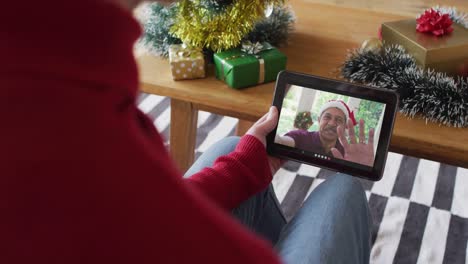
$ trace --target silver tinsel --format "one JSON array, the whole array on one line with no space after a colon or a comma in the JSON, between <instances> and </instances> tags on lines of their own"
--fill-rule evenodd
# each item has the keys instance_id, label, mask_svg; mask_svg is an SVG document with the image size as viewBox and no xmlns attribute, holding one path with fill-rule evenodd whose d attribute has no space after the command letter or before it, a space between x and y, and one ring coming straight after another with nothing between
<instances>
[{"instance_id":1,"label":"silver tinsel","mask_svg":"<svg viewBox=\"0 0 468 264\"><path fill-rule=\"evenodd\" d=\"M267 42L277 47L279 47L287 45L288 39L290 34L294 29L294 24L296 20L296 17L292 8L288 6L278 6L273 8L271 15L258 22L255 26L252 32L251 32L244 38L253 42Z\"/></svg>"},{"instance_id":2,"label":"silver tinsel","mask_svg":"<svg viewBox=\"0 0 468 264\"><path fill-rule=\"evenodd\" d=\"M385 48L379 53L356 50L349 55L342 68L342 76L349 81L360 83L376 87L385 88L395 90L400 94L400 112L401 112L413 118L418 113L428 121L433 121L438 122L444 125L458 127L468 127L468 78L454 78L442 73L429 70L423 70L416 64L412 56L406 53L405 49L401 46L397 45L393 45Z\"/></svg>"},{"instance_id":3,"label":"silver tinsel","mask_svg":"<svg viewBox=\"0 0 468 264\"><path fill-rule=\"evenodd\" d=\"M168 57L169 46L173 44L178 44L182 43L180 39L173 35L169 32L170 28L175 22L175 17L177 10L177 5L164 6L158 3L150 3L145 10L146 16L143 22L144 28L144 35L140 41L146 49L157 56Z\"/></svg>"}]
</instances>

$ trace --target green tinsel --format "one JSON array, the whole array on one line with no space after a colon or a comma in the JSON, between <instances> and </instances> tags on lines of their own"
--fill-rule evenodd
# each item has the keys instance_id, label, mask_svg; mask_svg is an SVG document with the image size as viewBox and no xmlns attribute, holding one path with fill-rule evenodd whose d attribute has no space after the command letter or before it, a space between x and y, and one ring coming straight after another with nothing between
<instances>
[{"instance_id":1,"label":"green tinsel","mask_svg":"<svg viewBox=\"0 0 468 264\"><path fill-rule=\"evenodd\" d=\"M468 127L468 78L459 77L457 78L450 77L443 73L437 72L430 70L424 70L417 65L413 57L407 53L403 47L399 45L391 45L378 52L355 50L344 63L342 70L343 77L352 82L362 83L367 85L395 90L399 92L400 96L400 111L408 116L413 117L417 114L422 115L426 120L438 122L447 126L462 127Z\"/></svg>"},{"instance_id":2,"label":"green tinsel","mask_svg":"<svg viewBox=\"0 0 468 264\"><path fill-rule=\"evenodd\" d=\"M233 0L202 0L200 3L201 7L206 9L214 13L217 13L224 12L229 5L232 4Z\"/></svg>"},{"instance_id":3,"label":"green tinsel","mask_svg":"<svg viewBox=\"0 0 468 264\"><path fill-rule=\"evenodd\" d=\"M178 44L182 43L180 39L176 37L169 32L171 26L175 23L175 19L177 11L177 5L164 6L158 3L153 3L148 6L149 15L146 19L144 26L144 35L142 39L143 44L152 52L159 56L166 57L168 56L169 46L172 44Z\"/></svg>"},{"instance_id":4,"label":"green tinsel","mask_svg":"<svg viewBox=\"0 0 468 264\"><path fill-rule=\"evenodd\" d=\"M287 43L288 38L290 33L293 29L294 24L296 19L293 10L289 7L284 7L278 6L273 8L272 14L268 17L256 23L256 24L252 32L249 33L245 38L253 42L268 42L275 46L281 46Z\"/></svg>"}]
</instances>

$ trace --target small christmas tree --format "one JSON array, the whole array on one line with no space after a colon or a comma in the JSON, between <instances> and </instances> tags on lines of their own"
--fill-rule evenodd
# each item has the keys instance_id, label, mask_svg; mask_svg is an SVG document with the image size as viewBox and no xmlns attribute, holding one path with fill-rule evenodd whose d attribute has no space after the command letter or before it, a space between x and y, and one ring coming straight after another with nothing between
<instances>
[{"instance_id":1,"label":"small christmas tree","mask_svg":"<svg viewBox=\"0 0 468 264\"><path fill-rule=\"evenodd\" d=\"M166 7L157 3L149 4L149 16L144 24L145 32L143 39L143 43L159 56L167 57L170 44L184 43L194 47L210 51L218 52L238 46L244 41L261 42L266 41L275 46L281 46L287 43L289 34L292 30L295 19L293 12L289 7L284 6L284 0L183 0L175 4Z\"/></svg>"}]
</instances>

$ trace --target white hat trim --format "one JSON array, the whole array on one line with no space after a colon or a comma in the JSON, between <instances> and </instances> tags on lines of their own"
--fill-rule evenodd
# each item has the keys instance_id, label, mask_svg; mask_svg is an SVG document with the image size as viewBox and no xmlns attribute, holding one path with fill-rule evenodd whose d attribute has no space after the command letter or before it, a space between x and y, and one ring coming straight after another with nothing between
<instances>
[{"instance_id":1,"label":"white hat trim","mask_svg":"<svg viewBox=\"0 0 468 264\"><path fill-rule=\"evenodd\" d=\"M345 106L344 106L342 102L338 101L330 101L322 105L319 112L319 118L320 118L322 114L326 109L333 108L337 108L341 110L344 113L345 117L345 123L347 123L349 119L349 113Z\"/></svg>"}]
</instances>

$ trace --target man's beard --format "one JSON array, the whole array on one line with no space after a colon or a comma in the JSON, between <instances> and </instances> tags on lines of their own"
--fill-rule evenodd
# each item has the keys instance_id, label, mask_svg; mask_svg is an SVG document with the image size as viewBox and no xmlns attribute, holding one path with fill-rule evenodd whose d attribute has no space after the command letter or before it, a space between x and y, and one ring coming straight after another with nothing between
<instances>
[{"instance_id":1,"label":"man's beard","mask_svg":"<svg viewBox=\"0 0 468 264\"><path fill-rule=\"evenodd\" d=\"M337 127L328 126L324 128L324 132L334 132L332 133L337 134Z\"/></svg>"},{"instance_id":2,"label":"man's beard","mask_svg":"<svg viewBox=\"0 0 468 264\"><path fill-rule=\"evenodd\" d=\"M333 141L338 139L337 128L336 126L326 126L321 132L321 136L323 140L329 141Z\"/></svg>"}]
</instances>

